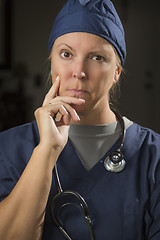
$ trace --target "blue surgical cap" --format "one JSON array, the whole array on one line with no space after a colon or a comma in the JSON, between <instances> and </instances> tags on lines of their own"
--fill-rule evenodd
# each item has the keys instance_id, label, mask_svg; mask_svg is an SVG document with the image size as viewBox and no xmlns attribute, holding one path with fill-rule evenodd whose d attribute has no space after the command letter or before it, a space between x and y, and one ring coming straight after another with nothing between
<instances>
[{"instance_id":1,"label":"blue surgical cap","mask_svg":"<svg viewBox=\"0 0 160 240\"><path fill-rule=\"evenodd\" d=\"M113 4L110 0L68 0L63 7L57 16L54 22L50 35L48 44L49 52L50 52L53 44L56 39L61 36L68 33L75 32L85 32L97 35L104 38L114 46L118 53L121 59L122 64L123 66L126 58L126 51L125 36L123 26L119 17Z\"/></svg>"}]
</instances>

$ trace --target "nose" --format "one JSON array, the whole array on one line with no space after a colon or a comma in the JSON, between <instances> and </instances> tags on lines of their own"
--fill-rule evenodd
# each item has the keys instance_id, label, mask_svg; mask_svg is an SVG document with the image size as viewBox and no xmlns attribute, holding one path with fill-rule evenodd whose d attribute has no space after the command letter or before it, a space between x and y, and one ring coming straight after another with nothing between
<instances>
[{"instance_id":1,"label":"nose","mask_svg":"<svg viewBox=\"0 0 160 240\"><path fill-rule=\"evenodd\" d=\"M80 80L85 80L87 77L86 69L85 68L85 62L81 60L82 61L76 61L76 62L73 67L73 72L72 76L75 78L76 78Z\"/></svg>"},{"instance_id":2,"label":"nose","mask_svg":"<svg viewBox=\"0 0 160 240\"><path fill-rule=\"evenodd\" d=\"M75 73L77 72L73 73L73 77L81 80L86 79L86 73L85 72Z\"/></svg>"}]
</instances>

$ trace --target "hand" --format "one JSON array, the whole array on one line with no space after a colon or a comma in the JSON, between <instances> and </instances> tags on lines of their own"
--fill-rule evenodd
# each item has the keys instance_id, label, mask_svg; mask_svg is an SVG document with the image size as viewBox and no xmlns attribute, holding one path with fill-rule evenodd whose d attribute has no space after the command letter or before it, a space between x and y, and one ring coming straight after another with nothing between
<instances>
[{"instance_id":1,"label":"hand","mask_svg":"<svg viewBox=\"0 0 160 240\"><path fill-rule=\"evenodd\" d=\"M73 107L71 106L72 104L76 105L80 105L85 103L84 99L79 99L74 97L70 97L64 96L66 97L57 96L58 91L60 86L60 80L58 77L55 82L47 94L44 100L43 104L44 105L35 111L35 115L39 130L40 138L40 143L44 144L48 147L56 149L59 149L60 151L61 152L67 142L68 138L68 134L70 119L72 118L73 120L78 122L80 119L77 113ZM55 121L54 117L58 112L60 116L59 122Z\"/></svg>"}]
</instances>

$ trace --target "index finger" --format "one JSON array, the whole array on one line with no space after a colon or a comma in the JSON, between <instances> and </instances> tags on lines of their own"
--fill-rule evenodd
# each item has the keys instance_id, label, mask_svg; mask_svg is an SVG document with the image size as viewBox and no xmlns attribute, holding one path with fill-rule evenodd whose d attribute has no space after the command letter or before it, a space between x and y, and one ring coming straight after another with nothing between
<instances>
[{"instance_id":1,"label":"index finger","mask_svg":"<svg viewBox=\"0 0 160 240\"><path fill-rule=\"evenodd\" d=\"M54 98L55 98L58 92L60 85L60 80L58 75L54 83L50 89L48 93L47 93L43 103L43 107L45 105L48 105L53 99Z\"/></svg>"}]
</instances>

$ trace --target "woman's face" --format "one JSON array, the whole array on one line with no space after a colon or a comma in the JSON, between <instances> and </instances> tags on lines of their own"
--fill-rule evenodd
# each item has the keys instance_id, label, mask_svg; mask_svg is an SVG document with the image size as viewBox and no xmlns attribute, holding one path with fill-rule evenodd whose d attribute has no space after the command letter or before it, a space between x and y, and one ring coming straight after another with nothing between
<instances>
[{"instance_id":1,"label":"woman's face","mask_svg":"<svg viewBox=\"0 0 160 240\"><path fill-rule=\"evenodd\" d=\"M121 69L117 67L117 60L114 49L111 44L104 39L96 35L91 34L82 32L76 32L72 33L66 34L57 38L53 46L51 54L51 69L52 81L54 82L57 76L61 77L60 78L60 82L59 96L70 96L85 99L85 104L77 109L76 110L80 113L87 111L92 110L99 108L104 108L108 102L108 94L109 90L116 81L118 81L120 75Z\"/></svg>"}]
</instances>

